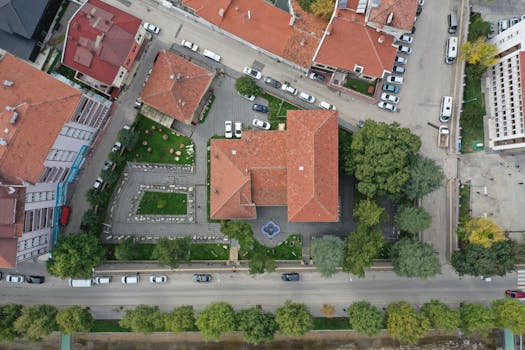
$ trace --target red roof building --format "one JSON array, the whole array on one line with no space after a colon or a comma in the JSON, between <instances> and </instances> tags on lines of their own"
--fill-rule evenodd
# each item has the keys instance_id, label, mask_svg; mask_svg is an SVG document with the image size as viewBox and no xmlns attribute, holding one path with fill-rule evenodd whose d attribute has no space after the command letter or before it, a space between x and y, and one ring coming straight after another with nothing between
<instances>
[{"instance_id":1,"label":"red roof building","mask_svg":"<svg viewBox=\"0 0 525 350\"><path fill-rule=\"evenodd\" d=\"M210 216L214 219L256 219L256 206L288 206L288 218L290 222L335 222L339 220L338 209L338 127L336 111L314 110L288 111L288 131L244 131L241 139L215 139L211 141L210 161L211 165L210 196Z\"/></svg>"},{"instance_id":2,"label":"red roof building","mask_svg":"<svg viewBox=\"0 0 525 350\"><path fill-rule=\"evenodd\" d=\"M110 96L114 88L119 89L128 79L137 55L144 40L147 31L142 27L140 19L99 0L89 0L81 6L70 20L68 24L62 59L63 64L77 71L76 78L81 81Z\"/></svg>"},{"instance_id":3,"label":"red roof building","mask_svg":"<svg viewBox=\"0 0 525 350\"><path fill-rule=\"evenodd\" d=\"M368 26L378 29L386 33L390 33L393 35L398 36L406 33L410 33L414 24L419 0L388 0L374 1L370 0L371 4L367 7L366 16L366 21Z\"/></svg>"},{"instance_id":4,"label":"red roof building","mask_svg":"<svg viewBox=\"0 0 525 350\"><path fill-rule=\"evenodd\" d=\"M16 263L17 247L18 237L22 236L22 228L24 213L24 200L25 192L23 188L18 188L0 186L0 267L7 268L15 267Z\"/></svg>"}]
</instances>

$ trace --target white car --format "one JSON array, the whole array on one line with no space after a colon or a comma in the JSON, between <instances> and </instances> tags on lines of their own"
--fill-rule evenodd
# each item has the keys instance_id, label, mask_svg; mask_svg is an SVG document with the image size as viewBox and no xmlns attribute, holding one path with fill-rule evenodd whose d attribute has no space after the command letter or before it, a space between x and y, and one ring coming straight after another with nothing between
<instances>
[{"instance_id":1,"label":"white car","mask_svg":"<svg viewBox=\"0 0 525 350\"><path fill-rule=\"evenodd\" d=\"M249 67L244 67L243 72L243 73L253 78L258 80L262 77L262 73L255 70Z\"/></svg>"},{"instance_id":2,"label":"white car","mask_svg":"<svg viewBox=\"0 0 525 350\"><path fill-rule=\"evenodd\" d=\"M301 92L299 95L299 98L309 103L314 103L316 99L315 98L315 97L305 92Z\"/></svg>"},{"instance_id":3,"label":"white car","mask_svg":"<svg viewBox=\"0 0 525 350\"><path fill-rule=\"evenodd\" d=\"M234 125L235 127L235 131L234 131L236 139L237 138L241 138L242 134L242 122L236 121Z\"/></svg>"},{"instance_id":4,"label":"white car","mask_svg":"<svg viewBox=\"0 0 525 350\"><path fill-rule=\"evenodd\" d=\"M163 275L161 276L150 276L149 281L153 284L162 283L166 283L167 281L167 276Z\"/></svg>"},{"instance_id":5,"label":"white car","mask_svg":"<svg viewBox=\"0 0 525 350\"><path fill-rule=\"evenodd\" d=\"M499 20L498 25L500 33L508 29L509 27L509 21L507 20Z\"/></svg>"},{"instance_id":6,"label":"white car","mask_svg":"<svg viewBox=\"0 0 525 350\"><path fill-rule=\"evenodd\" d=\"M401 64L403 65L407 64L407 60L408 61L406 57L398 56L397 55L394 62L397 64Z\"/></svg>"},{"instance_id":7,"label":"white car","mask_svg":"<svg viewBox=\"0 0 525 350\"><path fill-rule=\"evenodd\" d=\"M143 26L147 31L155 34L159 34L160 30L161 29L151 23L145 22L144 22Z\"/></svg>"},{"instance_id":8,"label":"white car","mask_svg":"<svg viewBox=\"0 0 525 350\"><path fill-rule=\"evenodd\" d=\"M399 101L399 97L391 94L386 93L382 93L380 98L384 101L393 103L397 104Z\"/></svg>"},{"instance_id":9,"label":"white car","mask_svg":"<svg viewBox=\"0 0 525 350\"><path fill-rule=\"evenodd\" d=\"M253 118L252 125L255 127L266 130L270 130L271 126L271 125L269 122L263 121L259 119L255 118L254 120Z\"/></svg>"},{"instance_id":10,"label":"white car","mask_svg":"<svg viewBox=\"0 0 525 350\"><path fill-rule=\"evenodd\" d=\"M233 134L232 121L225 121L225 137L228 138L228 139L233 137Z\"/></svg>"},{"instance_id":11,"label":"white car","mask_svg":"<svg viewBox=\"0 0 525 350\"><path fill-rule=\"evenodd\" d=\"M391 75L393 76L388 76L386 77L386 81L389 83L399 84L403 84L404 78L399 76L395 76Z\"/></svg>"},{"instance_id":12,"label":"white car","mask_svg":"<svg viewBox=\"0 0 525 350\"><path fill-rule=\"evenodd\" d=\"M181 42L181 45L195 52L199 51L198 50L198 46L195 44L189 41L183 39Z\"/></svg>"},{"instance_id":13,"label":"white car","mask_svg":"<svg viewBox=\"0 0 525 350\"><path fill-rule=\"evenodd\" d=\"M389 110L387 111L395 112L397 111L397 107L395 105L388 103L384 101L382 101L378 103L378 107L382 109Z\"/></svg>"},{"instance_id":14,"label":"white car","mask_svg":"<svg viewBox=\"0 0 525 350\"><path fill-rule=\"evenodd\" d=\"M395 65L393 67L393 71L394 73L403 74L405 73L405 68L401 66Z\"/></svg>"},{"instance_id":15,"label":"white car","mask_svg":"<svg viewBox=\"0 0 525 350\"><path fill-rule=\"evenodd\" d=\"M298 90L290 85L286 82L283 85L282 83L281 90L282 90L288 93L293 95L297 95L298 91Z\"/></svg>"},{"instance_id":16,"label":"white car","mask_svg":"<svg viewBox=\"0 0 525 350\"><path fill-rule=\"evenodd\" d=\"M117 143L116 141L112 148L112 152L117 152L121 150L122 146L121 142L117 141Z\"/></svg>"},{"instance_id":17,"label":"white car","mask_svg":"<svg viewBox=\"0 0 525 350\"><path fill-rule=\"evenodd\" d=\"M25 277L22 275L10 275L10 274L6 276L6 281L12 283L22 283L25 281Z\"/></svg>"},{"instance_id":18,"label":"white car","mask_svg":"<svg viewBox=\"0 0 525 350\"><path fill-rule=\"evenodd\" d=\"M413 51L412 50L410 47L402 45L395 45L397 48L401 53L409 54Z\"/></svg>"},{"instance_id":19,"label":"white car","mask_svg":"<svg viewBox=\"0 0 525 350\"><path fill-rule=\"evenodd\" d=\"M332 110L336 110L336 107L334 105L330 104L329 103L325 101L322 101L319 103L319 107L323 108L321 109Z\"/></svg>"},{"instance_id":20,"label":"white car","mask_svg":"<svg viewBox=\"0 0 525 350\"><path fill-rule=\"evenodd\" d=\"M100 177L98 177L95 181L93 185L93 188L97 190L101 189L103 186L103 179Z\"/></svg>"},{"instance_id":21,"label":"white car","mask_svg":"<svg viewBox=\"0 0 525 350\"><path fill-rule=\"evenodd\" d=\"M400 36L398 40L401 42L405 43L410 44L413 42L413 37L407 34L404 34Z\"/></svg>"}]
</instances>

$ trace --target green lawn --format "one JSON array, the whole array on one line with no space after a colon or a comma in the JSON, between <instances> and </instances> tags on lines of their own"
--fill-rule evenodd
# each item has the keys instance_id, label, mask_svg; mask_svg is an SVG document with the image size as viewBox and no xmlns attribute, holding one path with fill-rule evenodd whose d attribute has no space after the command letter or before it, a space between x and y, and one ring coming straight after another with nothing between
<instances>
[{"instance_id":1,"label":"green lawn","mask_svg":"<svg viewBox=\"0 0 525 350\"><path fill-rule=\"evenodd\" d=\"M139 115L135 124L135 129L139 135L139 140L134 148L130 153L131 161L157 163L182 164L194 165L194 153L190 153L186 147L192 144L192 140L184 136L175 134L173 131L141 115ZM176 154L180 151L180 155Z\"/></svg>"},{"instance_id":2,"label":"green lawn","mask_svg":"<svg viewBox=\"0 0 525 350\"><path fill-rule=\"evenodd\" d=\"M314 317L314 330L337 330L352 329L348 318L344 317L324 318L326 317Z\"/></svg>"},{"instance_id":3,"label":"green lawn","mask_svg":"<svg viewBox=\"0 0 525 350\"><path fill-rule=\"evenodd\" d=\"M273 248L269 248L262 245L255 241L254 245L253 250L265 250L267 256L275 260L298 260L302 259L302 236L298 235L291 235L287 240L282 243L278 246ZM251 250L247 247L241 247L239 254L239 258L243 260L250 260Z\"/></svg>"},{"instance_id":4,"label":"green lawn","mask_svg":"<svg viewBox=\"0 0 525 350\"><path fill-rule=\"evenodd\" d=\"M229 251L230 247L229 244L215 243L192 243L190 250L190 260L229 260Z\"/></svg>"},{"instance_id":5,"label":"green lawn","mask_svg":"<svg viewBox=\"0 0 525 350\"><path fill-rule=\"evenodd\" d=\"M131 329L123 327L120 326L118 320L95 320L94 324L91 330L91 332L95 333L98 332L131 332Z\"/></svg>"},{"instance_id":6,"label":"green lawn","mask_svg":"<svg viewBox=\"0 0 525 350\"><path fill-rule=\"evenodd\" d=\"M375 92L375 85L376 84L370 83L368 82L363 80L351 78L347 78L344 84L344 87L354 90L362 94L369 96L373 96L374 92L370 93L369 92L369 88L373 86Z\"/></svg>"},{"instance_id":7,"label":"green lawn","mask_svg":"<svg viewBox=\"0 0 525 350\"><path fill-rule=\"evenodd\" d=\"M282 100L281 99L267 93L261 94L261 97L267 100L269 108L268 119L272 125L272 130L278 129L278 123L286 123L286 112L289 110L296 110L300 108L296 106Z\"/></svg>"},{"instance_id":8,"label":"green lawn","mask_svg":"<svg viewBox=\"0 0 525 350\"><path fill-rule=\"evenodd\" d=\"M147 215L147 214L160 215L183 215L187 214L187 194L183 193L153 192L145 192L141 200L137 213Z\"/></svg>"},{"instance_id":9,"label":"green lawn","mask_svg":"<svg viewBox=\"0 0 525 350\"><path fill-rule=\"evenodd\" d=\"M473 152L473 141L484 141L483 117L485 114L484 97L481 91L481 78L478 69L474 66L467 64L466 67L466 75L463 100L464 98L463 110L460 121L462 141L462 153Z\"/></svg>"},{"instance_id":10,"label":"green lawn","mask_svg":"<svg viewBox=\"0 0 525 350\"><path fill-rule=\"evenodd\" d=\"M135 260L151 260L151 258L155 245L153 244L143 244L137 243L139 244L136 244L134 249L136 249L137 255L137 259ZM106 259L111 260L117 260L114 255L115 247L119 244L103 244L102 246L106 248Z\"/></svg>"}]
</instances>

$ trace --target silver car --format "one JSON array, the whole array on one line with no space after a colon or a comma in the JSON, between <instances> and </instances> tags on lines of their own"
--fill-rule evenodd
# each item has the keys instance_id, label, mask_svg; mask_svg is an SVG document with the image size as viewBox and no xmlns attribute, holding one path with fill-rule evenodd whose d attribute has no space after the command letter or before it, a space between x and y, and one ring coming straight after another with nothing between
<instances>
[{"instance_id":1,"label":"silver car","mask_svg":"<svg viewBox=\"0 0 525 350\"><path fill-rule=\"evenodd\" d=\"M12 283L23 283L25 280L25 276L21 275L12 275L10 274L6 276L6 281Z\"/></svg>"},{"instance_id":2,"label":"silver car","mask_svg":"<svg viewBox=\"0 0 525 350\"><path fill-rule=\"evenodd\" d=\"M379 108L387 110L391 112L395 112L397 111L397 107L394 105L390 103L384 102L386 101L382 101L378 103L378 106Z\"/></svg>"}]
</instances>

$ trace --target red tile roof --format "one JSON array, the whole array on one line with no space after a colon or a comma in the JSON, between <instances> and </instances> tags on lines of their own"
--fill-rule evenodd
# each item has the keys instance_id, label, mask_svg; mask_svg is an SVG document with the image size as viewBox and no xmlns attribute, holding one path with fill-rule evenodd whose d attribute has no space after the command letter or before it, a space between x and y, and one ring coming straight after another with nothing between
<instances>
[{"instance_id":1,"label":"red tile roof","mask_svg":"<svg viewBox=\"0 0 525 350\"><path fill-rule=\"evenodd\" d=\"M18 237L22 236L22 225L24 213L24 208L25 188L14 187L14 192L10 193L6 187L0 187L0 267L5 268L13 268L16 264L16 258ZM5 178L1 180L5 183Z\"/></svg>"},{"instance_id":2,"label":"red tile roof","mask_svg":"<svg viewBox=\"0 0 525 350\"><path fill-rule=\"evenodd\" d=\"M0 145L0 177L8 178L11 183L25 181L32 183L36 183L43 170L45 161L58 135L66 122L70 120L81 98L81 92L9 54L2 55L0 52L0 76L2 80L0 87L0 128L1 132L0 137L7 142L7 146ZM16 107L17 118L15 124L9 123L15 112L5 107ZM8 86L2 82L6 80L13 82L12 86Z\"/></svg>"},{"instance_id":3,"label":"red tile roof","mask_svg":"<svg viewBox=\"0 0 525 350\"><path fill-rule=\"evenodd\" d=\"M135 41L135 36L141 24L140 19L99 0L88 0L75 14L71 19L68 25L67 36L64 47L63 60L64 64L105 84L112 85L115 78L121 66L125 67L129 70L132 65L139 50L139 46Z\"/></svg>"},{"instance_id":4,"label":"red tile roof","mask_svg":"<svg viewBox=\"0 0 525 350\"><path fill-rule=\"evenodd\" d=\"M312 110L314 111L288 111L288 131L244 131L241 139L216 139L211 141L210 161L211 165L210 204L210 216L215 219L256 219L256 206L279 206L288 205L288 213L289 221L304 222L329 222L338 221L338 128L336 111Z\"/></svg>"},{"instance_id":5,"label":"red tile roof","mask_svg":"<svg viewBox=\"0 0 525 350\"><path fill-rule=\"evenodd\" d=\"M393 36L378 32L374 29L366 26L363 15L357 14L350 10L343 9L338 11L338 16L334 18L329 26L330 35L326 35L322 42L316 57L314 57L314 62L350 71L354 71L355 64L364 67L363 74L379 78L383 76L384 71L390 71L392 67L397 50L392 45L394 40Z\"/></svg>"},{"instance_id":6,"label":"red tile roof","mask_svg":"<svg viewBox=\"0 0 525 350\"><path fill-rule=\"evenodd\" d=\"M159 54L158 58L154 64L151 74L141 93L141 98L144 103L173 118L186 123L191 123L194 117L199 104L210 86L213 79L213 74L207 70L190 62L179 56L171 52L163 50Z\"/></svg>"},{"instance_id":7,"label":"red tile roof","mask_svg":"<svg viewBox=\"0 0 525 350\"><path fill-rule=\"evenodd\" d=\"M370 7L368 18L368 21L376 23L380 25L386 25L404 30L410 32L413 27L419 0L381 0L378 7ZM387 19L393 13L392 23L387 24Z\"/></svg>"}]
</instances>

